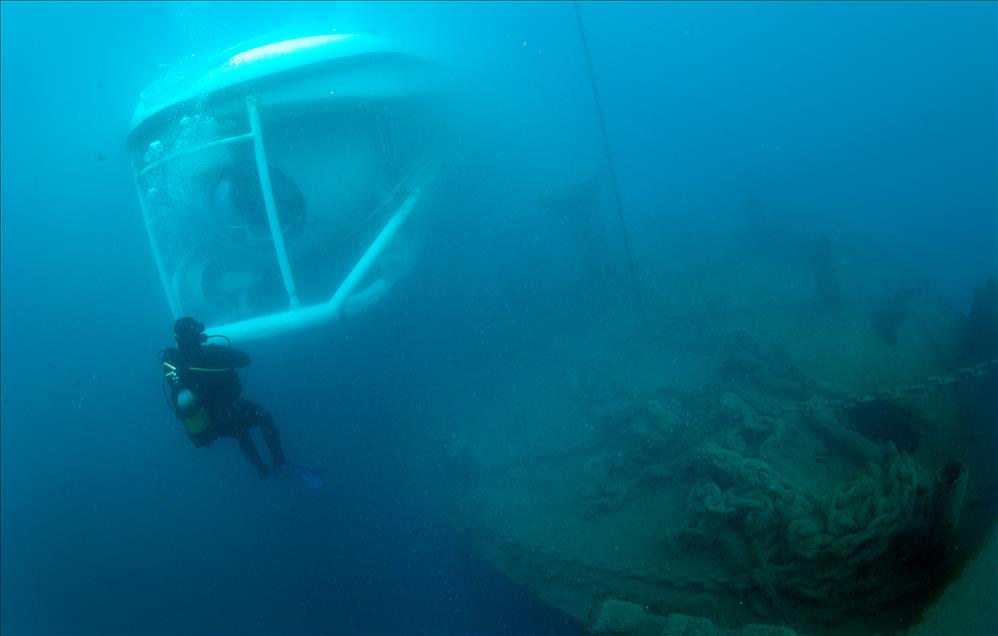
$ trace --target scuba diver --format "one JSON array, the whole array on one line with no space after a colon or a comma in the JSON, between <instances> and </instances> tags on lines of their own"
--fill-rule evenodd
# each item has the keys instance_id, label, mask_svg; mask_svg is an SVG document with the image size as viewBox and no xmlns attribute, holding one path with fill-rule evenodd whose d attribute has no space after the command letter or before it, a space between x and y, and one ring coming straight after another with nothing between
<instances>
[{"instance_id":1,"label":"scuba diver","mask_svg":"<svg viewBox=\"0 0 998 636\"><path fill-rule=\"evenodd\" d=\"M183 424L189 438L195 447L206 447L220 437L230 437L237 440L244 455L252 463L261 479L272 477L288 469L279 435L270 412L263 407L241 397L241 382L235 369L247 366L250 362L249 356L241 350L206 343L209 338L225 336L206 336L204 324L190 317L182 317L174 323L174 336L178 347L163 349L158 355L164 367L164 394L173 412ZM268 466L261 457L250 435L251 429L260 426L264 440L270 452L273 466Z\"/></svg>"}]
</instances>

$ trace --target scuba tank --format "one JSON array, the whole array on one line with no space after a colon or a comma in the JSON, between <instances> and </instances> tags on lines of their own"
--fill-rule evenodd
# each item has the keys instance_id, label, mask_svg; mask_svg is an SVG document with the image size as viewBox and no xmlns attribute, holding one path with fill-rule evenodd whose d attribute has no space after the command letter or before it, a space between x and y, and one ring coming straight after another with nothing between
<instances>
[{"instance_id":1,"label":"scuba tank","mask_svg":"<svg viewBox=\"0 0 998 636\"><path fill-rule=\"evenodd\" d=\"M182 386L183 381L178 373L178 367L164 359L166 350L161 350L158 355L164 367L163 394L170 408L182 423L188 436L196 446L206 446L217 436L209 430L212 423L211 419L199 395L187 387ZM200 373L222 373L231 372L232 368L217 368L185 367L185 373L192 371ZM231 348L231 343L227 337L222 335L206 335L201 333L198 340L200 344L212 338L224 338ZM171 399L169 388L171 386L174 392ZM203 325L197 322L197 327L203 330Z\"/></svg>"},{"instance_id":2,"label":"scuba tank","mask_svg":"<svg viewBox=\"0 0 998 636\"><path fill-rule=\"evenodd\" d=\"M206 411L199 397L193 392L188 389L184 388L179 390L176 397L177 413L189 435L195 435L204 431L210 425L210 420Z\"/></svg>"},{"instance_id":3,"label":"scuba tank","mask_svg":"<svg viewBox=\"0 0 998 636\"><path fill-rule=\"evenodd\" d=\"M210 419L199 396L188 388L179 388L175 396L175 402L170 400L166 393L167 382L175 387L180 383L175 366L163 361L165 373L164 378L164 396L173 411L183 424L188 435L193 441L198 434L205 431L211 423Z\"/></svg>"}]
</instances>

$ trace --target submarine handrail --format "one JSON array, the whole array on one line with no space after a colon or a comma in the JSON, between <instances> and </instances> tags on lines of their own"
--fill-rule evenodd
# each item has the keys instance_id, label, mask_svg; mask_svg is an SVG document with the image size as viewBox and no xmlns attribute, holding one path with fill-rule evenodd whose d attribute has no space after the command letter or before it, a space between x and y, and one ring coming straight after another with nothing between
<instances>
[{"instance_id":1,"label":"submarine handrail","mask_svg":"<svg viewBox=\"0 0 998 636\"><path fill-rule=\"evenodd\" d=\"M195 146L190 147L170 154L150 164L138 172L138 177L141 178L167 164L190 155L239 142L252 140L254 136L252 132L248 132L219 139Z\"/></svg>"},{"instance_id":2,"label":"submarine handrail","mask_svg":"<svg viewBox=\"0 0 998 636\"><path fill-rule=\"evenodd\" d=\"M274 198L258 109L256 96L252 95L246 97L246 104L253 141L255 159L264 203L277 259L282 278L289 300L291 310L296 312L299 308L299 303L281 226Z\"/></svg>"},{"instance_id":3,"label":"submarine handrail","mask_svg":"<svg viewBox=\"0 0 998 636\"><path fill-rule=\"evenodd\" d=\"M397 233L422 198L425 185L439 166L439 162L435 162L426 172L426 179L419 185L414 186L408 196L400 205L328 301L296 310L279 312L226 324L212 325L207 329L217 332L223 332L233 341L263 339L294 330L302 329L340 318L345 312L345 306L351 299L356 288Z\"/></svg>"},{"instance_id":4,"label":"submarine handrail","mask_svg":"<svg viewBox=\"0 0 998 636\"><path fill-rule=\"evenodd\" d=\"M160 278L161 284L165 291L172 315L176 318L180 318L180 305L170 284L162 254L154 232L152 228L152 218L149 211L140 182L141 175L135 168L136 176L135 181L140 207L154 258Z\"/></svg>"}]
</instances>

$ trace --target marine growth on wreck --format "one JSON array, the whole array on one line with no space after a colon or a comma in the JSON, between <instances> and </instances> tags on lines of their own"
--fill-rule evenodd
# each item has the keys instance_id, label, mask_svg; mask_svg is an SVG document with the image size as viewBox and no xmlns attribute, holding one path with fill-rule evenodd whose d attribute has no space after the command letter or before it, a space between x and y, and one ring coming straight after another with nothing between
<instances>
[{"instance_id":1,"label":"marine growth on wreck","mask_svg":"<svg viewBox=\"0 0 998 636\"><path fill-rule=\"evenodd\" d=\"M503 572L595 633L738 634L881 634L912 626L992 532L995 519L995 429L983 421L994 410L997 363L984 348L974 357L965 354L973 329L988 329L984 290L969 321L911 276L857 242L788 238L781 249L756 252L745 236L737 236L728 250L683 253L692 263L685 276L661 269L651 284L658 332L650 336L620 328L609 304L608 316L557 337L495 392L495 399L450 415L468 422L466 433L443 440L452 476L448 509L470 542ZM887 339L874 316L886 306L904 314Z\"/></svg>"}]
</instances>

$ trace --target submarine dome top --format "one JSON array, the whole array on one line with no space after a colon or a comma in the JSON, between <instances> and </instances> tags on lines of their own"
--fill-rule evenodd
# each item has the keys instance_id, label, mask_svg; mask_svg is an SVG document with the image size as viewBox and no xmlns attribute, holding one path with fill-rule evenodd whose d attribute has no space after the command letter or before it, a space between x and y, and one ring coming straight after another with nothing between
<instances>
[{"instance_id":1,"label":"submarine dome top","mask_svg":"<svg viewBox=\"0 0 998 636\"><path fill-rule=\"evenodd\" d=\"M143 91L133 115L131 129L133 133L145 122L157 114L182 103L251 82L255 82L293 70L335 62L356 56L389 55L414 57L393 46L386 38L369 34L346 34L330 33L260 43L261 39L238 45L203 60L191 59L183 60Z\"/></svg>"}]
</instances>

